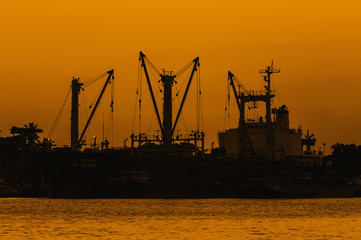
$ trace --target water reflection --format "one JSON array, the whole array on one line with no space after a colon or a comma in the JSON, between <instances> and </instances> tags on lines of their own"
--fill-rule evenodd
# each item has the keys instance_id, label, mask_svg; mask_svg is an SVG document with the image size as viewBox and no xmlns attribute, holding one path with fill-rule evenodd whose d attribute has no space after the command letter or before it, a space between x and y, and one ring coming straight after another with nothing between
<instances>
[{"instance_id":1,"label":"water reflection","mask_svg":"<svg viewBox=\"0 0 361 240\"><path fill-rule=\"evenodd\" d=\"M33 199L9 198L0 200L0 239L93 239L97 238L112 239L308 239L358 238L361 231L361 227L359 223L361 219L361 200L356 198L352 199L304 199L288 200L222 199L68 199Z\"/></svg>"}]
</instances>

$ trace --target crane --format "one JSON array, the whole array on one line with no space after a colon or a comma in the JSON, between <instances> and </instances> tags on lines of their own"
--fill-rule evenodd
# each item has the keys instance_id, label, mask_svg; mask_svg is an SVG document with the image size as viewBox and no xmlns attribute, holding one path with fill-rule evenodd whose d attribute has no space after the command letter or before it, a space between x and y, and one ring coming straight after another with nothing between
<instances>
[{"instance_id":1,"label":"crane","mask_svg":"<svg viewBox=\"0 0 361 240\"><path fill-rule=\"evenodd\" d=\"M81 134L77 142L78 146L80 146L83 138L88 127L91 122L94 115L100 102L105 91L107 87L111 82L114 78L114 71L113 69L107 72L108 76L102 89L91 113ZM111 105L113 104L112 102Z\"/></svg>"},{"instance_id":2,"label":"crane","mask_svg":"<svg viewBox=\"0 0 361 240\"><path fill-rule=\"evenodd\" d=\"M245 152L246 142L248 142L250 149L251 155L254 155L254 151L252 143L249 135L248 132L245 121L245 101L241 101L241 96L237 92L236 88L235 83L236 82L239 88L243 90L246 96L251 96L250 91L248 91L244 85L236 78L232 72L228 71L228 80L229 84L232 88L238 108L240 113L239 124L239 142L240 146L239 151L239 156L242 156L243 152Z\"/></svg>"},{"instance_id":3,"label":"crane","mask_svg":"<svg viewBox=\"0 0 361 240\"><path fill-rule=\"evenodd\" d=\"M141 63L141 67L144 72L151 97L154 109L161 134L162 144L167 146L171 145L174 140L173 136L177 127L187 96L190 87L195 73L200 66L199 61L199 56L194 59L174 75L173 71L166 71L164 70L161 72L153 65L143 52L140 52L139 56L139 60ZM178 83L174 80L178 77L188 69L192 69L188 80L187 85L174 121L174 123L172 119L173 112L172 95L172 88L174 83ZM163 119L161 119L158 106L155 97L148 71L148 67L152 68L157 75L161 78L158 82L162 82L163 86L162 93L163 91ZM197 142L199 133L198 132L194 134L194 140ZM204 134L199 134L201 135L200 140L202 140ZM141 141L141 137L139 135L139 142ZM134 141L134 136L132 137L133 141Z\"/></svg>"}]
</instances>

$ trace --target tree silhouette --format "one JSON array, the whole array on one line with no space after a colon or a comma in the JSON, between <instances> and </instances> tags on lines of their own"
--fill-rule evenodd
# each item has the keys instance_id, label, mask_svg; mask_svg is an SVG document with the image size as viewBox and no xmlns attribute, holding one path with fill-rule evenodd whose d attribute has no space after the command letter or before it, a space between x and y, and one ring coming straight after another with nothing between
<instances>
[{"instance_id":1,"label":"tree silhouette","mask_svg":"<svg viewBox=\"0 0 361 240\"><path fill-rule=\"evenodd\" d=\"M22 133L21 128L13 126L12 127L10 130L10 133L14 135L13 136L17 135L21 135Z\"/></svg>"},{"instance_id":2,"label":"tree silhouette","mask_svg":"<svg viewBox=\"0 0 361 240\"><path fill-rule=\"evenodd\" d=\"M345 144L337 143L332 146L331 147L332 151L332 155L328 158L333 162L334 167L339 171L337 172L343 173L348 175L353 174L353 175L361 173L361 145L357 146L354 144Z\"/></svg>"},{"instance_id":3,"label":"tree silhouette","mask_svg":"<svg viewBox=\"0 0 361 240\"><path fill-rule=\"evenodd\" d=\"M13 126L10 130L10 133L14 135L13 136L17 135L21 137L24 141L26 145L28 145L32 146L40 143L40 138L38 134L43 132L43 130L37 127L39 126L33 122L28 123L30 124L25 124L24 127L17 127Z\"/></svg>"},{"instance_id":4,"label":"tree silhouette","mask_svg":"<svg viewBox=\"0 0 361 240\"><path fill-rule=\"evenodd\" d=\"M32 122L27 125L24 125L24 136L27 141L28 146L29 145L33 145L39 143L40 143L40 138L38 134L38 133L42 133L43 131L42 129L38 128L38 125Z\"/></svg>"}]
</instances>

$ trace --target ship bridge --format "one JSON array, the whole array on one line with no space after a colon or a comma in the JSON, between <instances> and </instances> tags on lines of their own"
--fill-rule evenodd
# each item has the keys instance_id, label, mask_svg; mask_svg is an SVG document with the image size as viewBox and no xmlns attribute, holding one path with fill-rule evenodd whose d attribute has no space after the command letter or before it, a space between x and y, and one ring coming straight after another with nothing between
<instances>
[{"instance_id":1,"label":"ship bridge","mask_svg":"<svg viewBox=\"0 0 361 240\"><path fill-rule=\"evenodd\" d=\"M265 83L265 90L248 90L230 71L228 74L228 87L231 87L239 110L240 115L238 128L230 129L224 132L219 132L218 137L220 148L224 148L227 156L237 158L262 157L272 161L283 159L288 156L302 155L303 148L302 143L302 134L300 129L291 129L289 126L289 111L285 105L278 108L271 108L272 99L276 96L276 92L271 89L271 74L280 72L280 70L273 68L273 64L269 66L259 72L264 74L263 79ZM249 109L258 108L259 102L264 103L266 108L265 115L254 118L247 118L245 113L246 111L245 105L247 104ZM230 89L227 93L230 94Z\"/></svg>"}]
</instances>

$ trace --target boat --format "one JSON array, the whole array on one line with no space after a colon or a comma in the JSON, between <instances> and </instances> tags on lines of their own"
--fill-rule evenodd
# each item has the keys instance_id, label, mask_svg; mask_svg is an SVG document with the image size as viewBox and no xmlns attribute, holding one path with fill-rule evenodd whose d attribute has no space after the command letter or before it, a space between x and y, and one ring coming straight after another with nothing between
<instances>
[{"instance_id":1,"label":"boat","mask_svg":"<svg viewBox=\"0 0 361 240\"><path fill-rule=\"evenodd\" d=\"M289 111L286 105L271 109L272 98L276 96L275 91L271 90L271 75L280 71L271 65L260 71L264 76L266 90L258 91L247 90L231 72L228 73L228 85L232 90L240 114L238 127L218 132L219 146L206 153L204 144L205 134L197 128L186 134L180 134L176 131L192 81L200 67L198 56L177 73L157 70L144 53L140 52L139 58L140 68L148 86L159 130L157 135L149 135L140 132L131 134L131 146L118 149L107 148L110 143L103 141L100 148L95 142L92 148L82 149L84 136L105 90L114 77L114 70L104 73L106 80L83 130L79 137L78 96L83 84L76 78L72 79L71 138L70 147L60 149L48 147L31 151L20 150L1 158L2 166L6 166L7 175L2 177L2 194L7 193L8 196L41 196L59 198L198 198L217 198L221 197L238 198L289 198L312 197L352 197L354 192L354 184L351 178L343 177L333 173L331 168L325 164L321 155L315 153L311 150L316 141L313 135L303 136L302 130L289 127ZM179 76L188 70L190 71L177 113L173 114L173 88ZM149 73L152 68L159 79L163 100L162 117L157 103ZM252 119L246 117L246 106L256 108L260 102L266 104L266 115ZM8 164L16 159L14 167Z\"/></svg>"}]
</instances>

